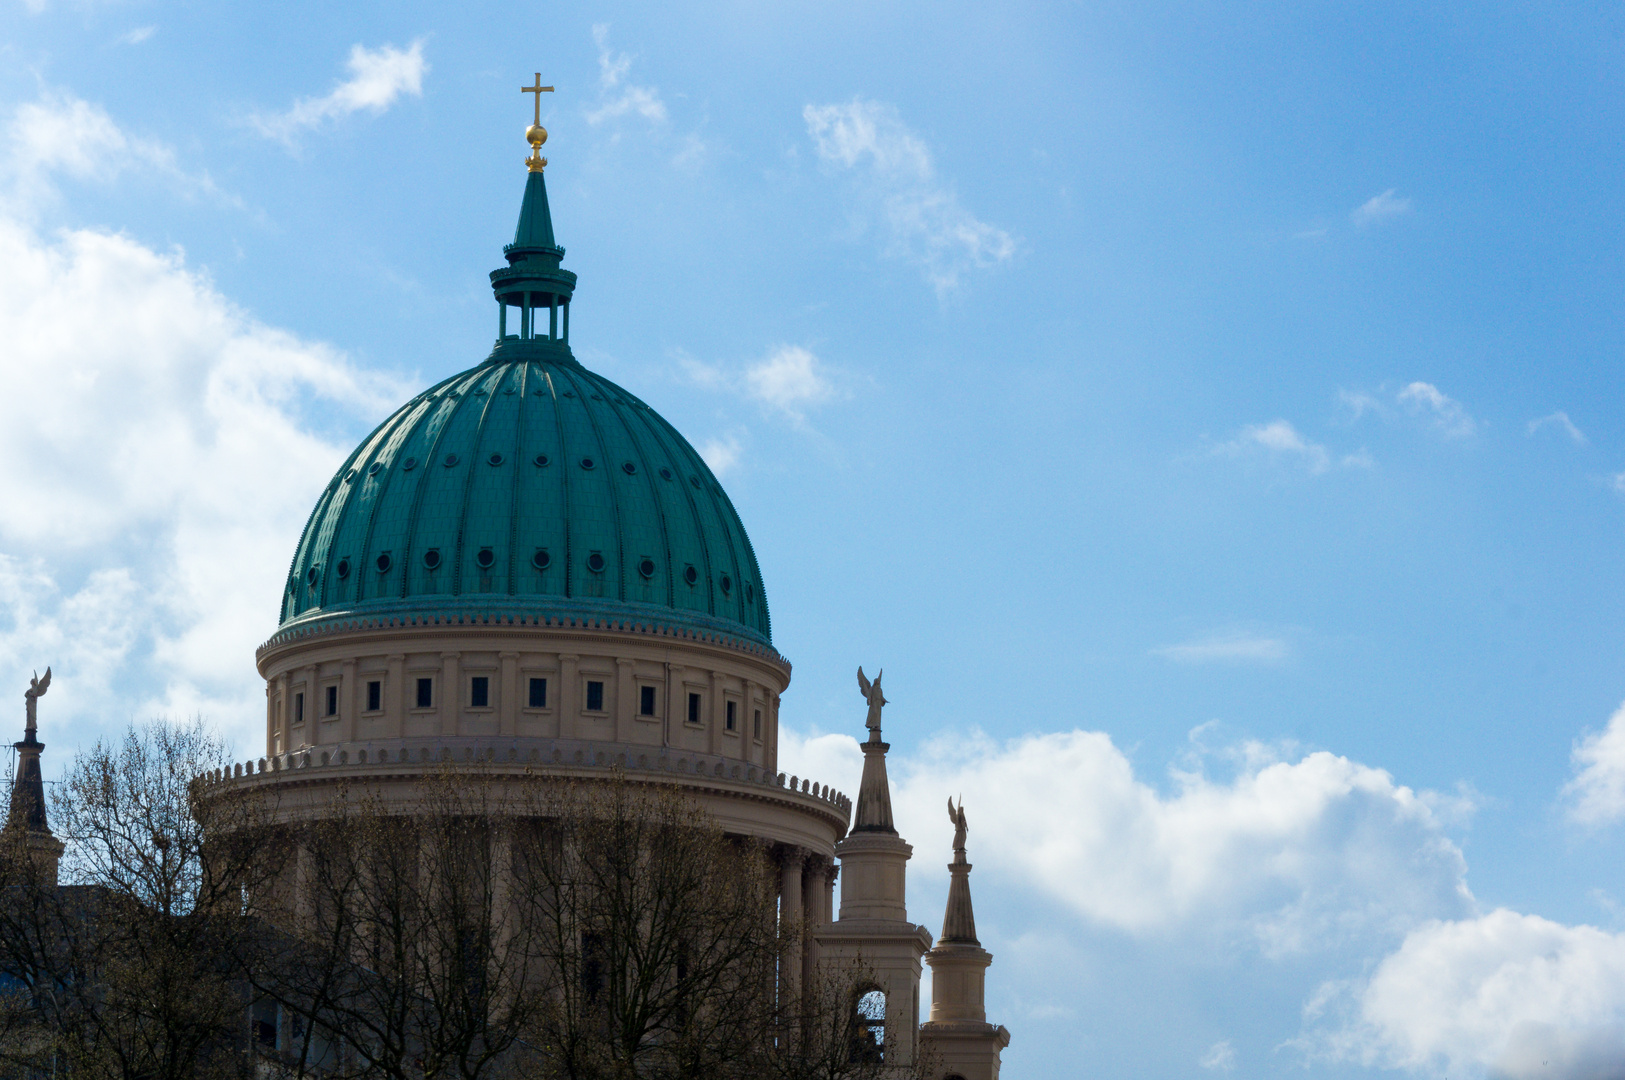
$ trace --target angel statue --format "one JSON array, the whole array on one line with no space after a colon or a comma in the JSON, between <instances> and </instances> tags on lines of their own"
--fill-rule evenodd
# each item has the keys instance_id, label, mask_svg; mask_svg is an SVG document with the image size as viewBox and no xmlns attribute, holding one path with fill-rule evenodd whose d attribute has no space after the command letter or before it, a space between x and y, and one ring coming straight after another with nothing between
<instances>
[{"instance_id":1,"label":"angel statue","mask_svg":"<svg viewBox=\"0 0 1625 1080\"><path fill-rule=\"evenodd\" d=\"M40 678L35 671L29 691L25 691L26 707L26 733L31 739L37 728L37 699L47 693L51 680L51 670L49 665L44 677Z\"/></svg>"},{"instance_id":2,"label":"angel statue","mask_svg":"<svg viewBox=\"0 0 1625 1080\"><path fill-rule=\"evenodd\" d=\"M866 678L860 665L857 676L861 694L868 703L868 711L866 719L866 727L878 737L881 727L882 708L887 704L881 689L882 669L872 683Z\"/></svg>"},{"instance_id":3,"label":"angel statue","mask_svg":"<svg viewBox=\"0 0 1625 1080\"><path fill-rule=\"evenodd\" d=\"M962 799L956 811L954 800L950 797L947 804L949 820L954 824L955 828L953 847L957 860L963 862L965 857L966 841L968 827Z\"/></svg>"}]
</instances>

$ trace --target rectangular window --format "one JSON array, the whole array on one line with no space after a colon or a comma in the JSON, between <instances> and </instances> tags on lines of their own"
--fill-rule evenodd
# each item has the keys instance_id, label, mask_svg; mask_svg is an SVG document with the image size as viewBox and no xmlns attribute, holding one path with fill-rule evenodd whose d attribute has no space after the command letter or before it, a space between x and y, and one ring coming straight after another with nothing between
<instances>
[{"instance_id":1,"label":"rectangular window","mask_svg":"<svg viewBox=\"0 0 1625 1080\"><path fill-rule=\"evenodd\" d=\"M656 688L652 686L643 686L640 692L640 716L654 716L656 708Z\"/></svg>"},{"instance_id":2,"label":"rectangular window","mask_svg":"<svg viewBox=\"0 0 1625 1080\"><path fill-rule=\"evenodd\" d=\"M688 698L688 723L693 724L699 724L701 721L701 695L697 693L689 693Z\"/></svg>"},{"instance_id":3,"label":"rectangular window","mask_svg":"<svg viewBox=\"0 0 1625 1080\"><path fill-rule=\"evenodd\" d=\"M420 709L431 708L433 703L433 677L424 677L416 679L416 707Z\"/></svg>"},{"instance_id":4,"label":"rectangular window","mask_svg":"<svg viewBox=\"0 0 1625 1080\"><path fill-rule=\"evenodd\" d=\"M338 687L335 685L331 685L325 688L325 716L330 717L335 716L338 711Z\"/></svg>"},{"instance_id":5,"label":"rectangular window","mask_svg":"<svg viewBox=\"0 0 1625 1080\"><path fill-rule=\"evenodd\" d=\"M367 711L372 712L381 711L382 706L381 695L382 683L378 679L367 682Z\"/></svg>"},{"instance_id":6,"label":"rectangular window","mask_svg":"<svg viewBox=\"0 0 1625 1080\"><path fill-rule=\"evenodd\" d=\"M475 676L471 678L470 707L475 708L489 708L489 678L485 676Z\"/></svg>"},{"instance_id":7,"label":"rectangular window","mask_svg":"<svg viewBox=\"0 0 1625 1080\"><path fill-rule=\"evenodd\" d=\"M754 710L753 719L753 739L760 740L762 736L761 725L761 710Z\"/></svg>"},{"instance_id":8,"label":"rectangular window","mask_svg":"<svg viewBox=\"0 0 1625 1080\"><path fill-rule=\"evenodd\" d=\"M529 678L529 708L547 708L547 678Z\"/></svg>"},{"instance_id":9,"label":"rectangular window","mask_svg":"<svg viewBox=\"0 0 1625 1080\"><path fill-rule=\"evenodd\" d=\"M736 703L730 700L726 702L725 711L725 728L728 732L736 730Z\"/></svg>"},{"instance_id":10,"label":"rectangular window","mask_svg":"<svg viewBox=\"0 0 1625 1080\"><path fill-rule=\"evenodd\" d=\"M295 725L302 724L304 720L304 692L299 692L294 695L294 715L293 722Z\"/></svg>"},{"instance_id":11,"label":"rectangular window","mask_svg":"<svg viewBox=\"0 0 1625 1080\"><path fill-rule=\"evenodd\" d=\"M586 710L591 711L603 711L603 683L599 681L588 681L586 691Z\"/></svg>"}]
</instances>

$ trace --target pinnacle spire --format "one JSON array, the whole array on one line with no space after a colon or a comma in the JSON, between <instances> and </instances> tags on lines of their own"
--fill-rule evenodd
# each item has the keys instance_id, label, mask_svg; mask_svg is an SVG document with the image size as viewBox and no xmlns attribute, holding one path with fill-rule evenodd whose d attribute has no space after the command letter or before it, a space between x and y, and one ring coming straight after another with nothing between
<instances>
[{"instance_id":1,"label":"pinnacle spire","mask_svg":"<svg viewBox=\"0 0 1625 1080\"><path fill-rule=\"evenodd\" d=\"M857 673L860 692L869 705L866 722L870 735L862 747L864 763L853 830L895 834L885 758L890 745L881 740L881 710L888 703L881 690L882 670L871 683L860 666Z\"/></svg>"},{"instance_id":2,"label":"pinnacle spire","mask_svg":"<svg viewBox=\"0 0 1625 1080\"><path fill-rule=\"evenodd\" d=\"M64 849L48 827L40 757L45 745L37 739L37 699L44 695L50 684L51 673L49 667L44 678L35 678L25 695L27 706L24 739L13 744L18 754L16 770L4 830L9 833L21 832L28 850L43 868L52 884L56 881L58 861Z\"/></svg>"},{"instance_id":3,"label":"pinnacle spire","mask_svg":"<svg viewBox=\"0 0 1625 1080\"><path fill-rule=\"evenodd\" d=\"M972 868L966 857L965 839L968 828L962 800L957 810L950 798L948 804L949 819L955 824L954 861L949 866L951 879L942 932L938 943L979 945L975 929L973 908L967 876Z\"/></svg>"}]
</instances>

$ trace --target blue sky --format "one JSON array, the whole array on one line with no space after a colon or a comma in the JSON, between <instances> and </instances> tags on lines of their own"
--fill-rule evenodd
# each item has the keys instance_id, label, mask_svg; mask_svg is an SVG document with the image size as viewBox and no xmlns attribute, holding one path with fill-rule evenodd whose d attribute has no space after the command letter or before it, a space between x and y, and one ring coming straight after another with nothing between
<instances>
[{"instance_id":1,"label":"blue sky","mask_svg":"<svg viewBox=\"0 0 1625 1080\"><path fill-rule=\"evenodd\" d=\"M532 72L559 88L543 102L554 224L580 282L571 336L581 359L651 402L707 454L742 512L762 565L779 648L794 661L786 763L852 791L863 712L851 672L884 666L899 824L916 846L910 913L935 930L946 885L945 794L965 795L992 1018L1013 1030L1006 1076L1597 1076L1625 1070L1625 619L1625 428L1620 407L1625 14L1592 6L779 4L175 6L134 0L8 0L0 16L0 548L0 673L21 692L32 667L59 674L41 714L51 758L135 719L202 713L253 754L264 700L252 666L303 518L342 455L400 399L484 357L496 324L486 279L517 216Z\"/></svg>"}]
</instances>

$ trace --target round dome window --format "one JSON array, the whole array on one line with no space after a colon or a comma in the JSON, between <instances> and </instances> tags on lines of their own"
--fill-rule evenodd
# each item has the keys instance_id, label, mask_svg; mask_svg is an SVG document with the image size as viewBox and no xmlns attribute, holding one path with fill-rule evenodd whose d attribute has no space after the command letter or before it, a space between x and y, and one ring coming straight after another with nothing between
<instances>
[{"instance_id":1,"label":"round dome window","mask_svg":"<svg viewBox=\"0 0 1625 1080\"><path fill-rule=\"evenodd\" d=\"M368 469L366 473L370 476L376 476L383 468L383 463L375 461Z\"/></svg>"},{"instance_id":2,"label":"round dome window","mask_svg":"<svg viewBox=\"0 0 1625 1080\"><path fill-rule=\"evenodd\" d=\"M656 566L654 561L649 558L645 558L640 561L638 568L640 575L646 578L652 578L655 572Z\"/></svg>"},{"instance_id":3,"label":"round dome window","mask_svg":"<svg viewBox=\"0 0 1625 1080\"><path fill-rule=\"evenodd\" d=\"M315 586L319 576L319 570L318 565L313 565L307 570L306 579L309 586Z\"/></svg>"},{"instance_id":4,"label":"round dome window","mask_svg":"<svg viewBox=\"0 0 1625 1080\"><path fill-rule=\"evenodd\" d=\"M503 455L500 453L491 453L488 458L488 463L492 466L499 466L503 463L504 459Z\"/></svg>"},{"instance_id":5,"label":"round dome window","mask_svg":"<svg viewBox=\"0 0 1625 1080\"><path fill-rule=\"evenodd\" d=\"M697 570L693 565L687 565L683 573L684 580L691 586L697 585L699 577Z\"/></svg>"},{"instance_id":6,"label":"round dome window","mask_svg":"<svg viewBox=\"0 0 1625 1080\"><path fill-rule=\"evenodd\" d=\"M480 549L476 556L476 563L481 569L488 570L494 565L495 557L493 549L487 547Z\"/></svg>"},{"instance_id":7,"label":"round dome window","mask_svg":"<svg viewBox=\"0 0 1625 1080\"><path fill-rule=\"evenodd\" d=\"M637 471L636 465L631 461L627 461L623 463L622 468L625 473L629 475L634 475Z\"/></svg>"},{"instance_id":8,"label":"round dome window","mask_svg":"<svg viewBox=\"0 0 1625 1080\"><path fill-rule=\"evenodd\" d=\"M342 558L337 564L335 569L339 578L343 579L347 577L350 571L350 562L348 558Z\"/></svg>"},{"instance_id":9,"label":"round dome window","mask_svg":"<svg viewBox=\"0 0 1625 1080\"><path fill-rule=\"evenodd\" d=\"M595 468L595 463L593 459L589 457L583 457L580 461L580 465L583 470L591 470Z\"/></svg>"},{"instance_id":10,"label":"round dome window","mask_svg":"<svg viewBox=\"0 0 1625 1080\"><path fill-rule=\"evenodd\" d=\"M726 594L730 592L732 584L731 576L723 574L720 579L719 583L722 591Z\"/></svg>"},{"instance_id":11,"label":"round dome window","mask_svg":"<svg viewBox=\"0 0 1625 1080\"><path fill-rule=\"evenodd\" d=\"M383 553L378 556L375 562L376 567L379 573L387 573L393 564L389 553Z\"/></svg>"},{"instance_id":12,"label":"round dome window","mask_svg":"<svg viewBox=\"0 0 1625 1080\"><path fill-rule=\"evenodd\" d=\"M357 474L357 470L353 468L347 471L344 477L344 481L347 483L352 483Z\"/></svg>"},{"instance_id":13,"label":"round dome window","mask_svg":"<svg viewBox=\"0 0 1625 1080\"><path fill-rule=\"evenodd\" d=\"M662 479L669 481L673 480L673 474L669 468L663 467L659 469L659 474Z\"/></svg>"},{"instance_id":14,"label":"round dome window","mask_svg":"<svg viewBox=\"0 0 1625 1080\"><path fill-rule=\"evenodd\" d=\"M702 484L698 477L691 475L690 480L692 486L697 489L702 489Z\"/></svg>"},{"instance_id":15,"label":"round dome window","mask_svg":"<svg viewBox=\"0 0 1625 1080\"><path fill-rule=\"evenodd\" d=\"M403 471L409 471L414 470L418 463L416 457L407 457L402 463L401 467Z\"/></svg>"},{"instance_id":16,"label":"round dome window","mask_svg":"<svg viewBox=\"0 0 1625 1080\"><path fill-rule=\"evenodd\" d=\"M550 463L550 459L548 455L544 453L538 453L533 459L533 464L538 467L547 467Z\"/></svg>"},{"instance_id":17,"label":"round dome window","mask_svg":"<svg viewBox=\"0 0 1625 1080\"><path fill-rule=\"evenodd\" d=\"M747 583L745 589L745 595L747 603L752 603L754 600L754 588L752 584Z\"/></svg>"},{"instance_id":18,"label":"round dome window","mask_svg":"<svg viewBox=\"0 0 1625 1080\"><path fill-rule=\"evenodd\" d=\"M456 466L459 461L458 455L454 454L447 454L443 461L444 466L448 468Z\"/></svg>"},{"instance_id":19,"label":"round dome window","mask_svg":"<svg viewBox=\"0 0 1625 1080\"><path fill-rule=\"evenodd\" d=\"M586 561L587 568L594 573L601 573L605 568L605 558L599 553L595 552L590 554Z\"/></svg>"},{"instance_id":20,"label":"round dome window","mask_svg":"<svg viewBox=\"0 0 1625 1080\"><path fill-rule=\"evenodd\" d=\"M549 566L551 561L550 556L546 549L539 549L534 552L531 561L533 566L539 570L544 570Z\"/></svg>"},{"instance_id":21,"label":"round dome window","mask_svg":"<svg viewBox=\"0 0 1625 1080\"><path fill-rule=\"evenodd\" d=\"M426 568L432 571L437 569L441 564L441 554L437 548L430 548L425 551L422 558L423 564Z\"/></svg>"}]
</instances>

